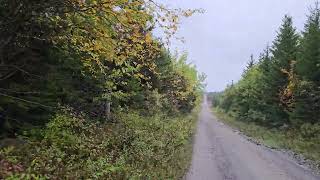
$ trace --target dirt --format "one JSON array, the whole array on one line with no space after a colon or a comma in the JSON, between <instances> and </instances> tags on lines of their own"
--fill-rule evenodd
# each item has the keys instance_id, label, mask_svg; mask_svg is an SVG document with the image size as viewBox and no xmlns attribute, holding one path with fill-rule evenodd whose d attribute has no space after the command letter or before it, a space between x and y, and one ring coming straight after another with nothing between
<instances>
[{"instance_id":1,"label":"dirt","mask_svg":"<svg viewBox=\"0 0 320 180\"><path fill-rule=\"evenodd\" d=\"M198 124L197 132L194 145L193 152L192 164L189 171L186 176L185 180L320 180L320 177L318 176L309 169L289 156L285 153L257 144L249 140L236 131L219 121L217 119L211 112L208 104L206 100L204 100Z\"/></svg>"}]
</instances>

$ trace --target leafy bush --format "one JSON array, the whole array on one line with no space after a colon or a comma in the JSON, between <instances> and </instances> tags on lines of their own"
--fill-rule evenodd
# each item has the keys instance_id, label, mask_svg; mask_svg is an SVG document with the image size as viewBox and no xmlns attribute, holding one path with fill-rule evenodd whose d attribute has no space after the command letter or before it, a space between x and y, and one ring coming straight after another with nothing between
<instances>
[{"instance_id":1,"label":"leafy bush","mask_svg":"<svg viewBox=\"0 0 320 180\"><path fill-rule=\"evenodd\" d=\"M19 167L18 170L6 169L0 169L3 178L14 179L14 178L33 179L53 179L57 178L78 179L124 179L131 178L136 179L147 178L174 179L182 177L188 166L190 152L192 148L188 147L195 123L195 113L192 115L173 118L167 117L163 115L156 115L148 117L143 117L134 112L131 113L122 113L117 115L118 119L117 123L100 123L87 121L85 117L67 113L58 113L41 133L41 140L33 140L30 138L28 143L22 147L14 149L10 148L1 150L0 154L0 158L12 167Z\"/></svg>"}]
</instances>

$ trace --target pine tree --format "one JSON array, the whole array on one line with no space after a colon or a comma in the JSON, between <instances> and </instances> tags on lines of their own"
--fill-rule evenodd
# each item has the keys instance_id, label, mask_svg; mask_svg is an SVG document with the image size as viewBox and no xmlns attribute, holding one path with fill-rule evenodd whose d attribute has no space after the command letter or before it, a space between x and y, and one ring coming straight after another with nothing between
<instances>
[{"instance_id":1,"label":"pine tree","mask_svg":"<svg viewBox=\"0 0 320 180\"><path fill-rule=\"evenodd\" d=\"M250 121L268 127L281 127L285 125L299 129L302 125L309 124L317 126L320 122L320 8L317 2L315 8L312 9L301 38L293 24L291 16L285 16L276 38L273 43L271 48L267 47L260 57L258 62L254 65L253 58L249 62L242 77L239 81L226 89L219 100L219 106L227 112L229 112L239 120Z\"/></svg>"},{"instance_id":2,"label":"pine tree","mask_svg":"<svg viewBox=\"0 0 320 180\"><path fill-rule=\"evenodd\" d=\"M291 122L295 125L298 126L304 123L315 123L320 122L320 8L317 2L315 6L311 11L306 24L301 43L301 49L299 58L296 65L297 74L300 79L294 91L294 101L293 106L294 108L290 115Z\"/></svg>"},{"instance_id":3,"label":"pine tree","mask_svg":"<svg viewBox=\"0 0 320 180\"><path fill-rule=\"evenodd\" d=\"M242 76L245 77L246 75L255 64L255 63L254 59L253 54L251 54L250 59L247 64Z\"/></svg>"},{"instance_id":4,"label":"pine tree","mask_svg":"<svg viewBox=\"0 0 320 180\"><path fill-rule=\"evenodd\" d=\"M259 67L263 74L268 74L269 70L270 72L271 64L270 49L270 48L271 47L267 46L263 53L260 54L259 63Z\"/></svg>"},{"instance_id":5,"label":"pine tree","mask_svg":"<svg viewBox=\"0 0 320 180\"><path fill-rule=\"evenodd\" d=\"M287 74L284 72L289 72L291 67L291 63L297 59L298 52L298 48L299 36L295 29L293 25L292 17L286 15L283 20L282 26L281 26L277 36L273 43L271 50L272 55L270 64L268 72L265 76L265 97L264 95L267 106L264 110L273 125L280 126L288 122L288 112L286 112L286 106L281 103L281 95L287 86L289 82Z\"/></svg>"},{"instance_id":6,"label":"pine tree","mask_svg":"<svg viewBox=\"0 0 320 180\"><path fill-rule=\"evenodd\" d=\"M260 116L260 120L258 120L258 123L262 123L263 125L270 126L277 125L282 119L278 117L279 111L279 109L276 102L277 100L277 89L274 85L273 64L272 58L270 52L270 48L268 45L267 47L264 51L260 56L258 64L258 68L260 73L259 82L256 88L257 96L258 97L256 106L254 106L255 110L261 114Z\"/></svg>"},{"instance_id":7,"label":"pine tree","mask_svg":"<svg viewBox=\"0 0 320 180\"><path fill-rule=\"evenodd\" d=\"M268 46L260 56L259 63L259 69L262 74L261 81L260 91L264 93L261 94L265 94L269 92L268 88L272 88L272 87L268 85L269 79L270 75L271 76L270 72L272 64L270 63L272 63L270 55L270 47Z\"/></svg>"},{"instance_id":8,"label":"pine tree","mask_svg":"<svg viewBox=\"0 0 320 180\"><path fill-rule=\"evenodd\" d=\"M271 51L273 55L274 64L275 64L277 70L281 71L281 69L290 70L290 66L291 62L292 61L297 59L298 51L298 44L299 36L297 32L296 33L296 28L293 27L293 24L292 17L291 17L287 15L284 18L283 23L273 44Z\"/></svg>"},{"instance_id":9,"label":"pine tree","mask_svg":"<svg viewBox=\"0 0 320 180\"><path fill-rule=\"evenodd\" d=\"M301 44L301 51L300 56L297 63L297 72L300 77L305 80L312 81L317 81L317 84L320 84L320 8L318 3L316 3L315 8L311 9L311 12L305 25L305 30L304 30L302 39Z\"/></svg>"}]
</instances>

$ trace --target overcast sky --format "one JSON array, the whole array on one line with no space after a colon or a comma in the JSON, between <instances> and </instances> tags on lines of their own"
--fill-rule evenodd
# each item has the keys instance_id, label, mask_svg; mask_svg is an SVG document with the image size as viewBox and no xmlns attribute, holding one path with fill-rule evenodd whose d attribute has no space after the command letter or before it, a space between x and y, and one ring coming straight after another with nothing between
<instances>
[{"instance_id":1,"label":"overcast sky","mask_svg":"<svg viewBox=\"0 0 320 180\"><path fill-rule=\"evenodd\" d=\"M270 45L273 40L285 14L293 16L295 25L299 31L303 29L304 24L309 7L314 4L315 0L158 0L172 7L191 8L202 8L207 12L189 18L182 21L179 32L179 36L183 36L186 40L186 44L178 43L172 43L172 49L176 48L180 51L187 51L189 54L189 61L194 63L197 67L199 71L204 72L207 76L207 91L221 91L233 80L238 81L244 68L252 53L256 59L269 42Z\"/></svg>"}]
</instances>

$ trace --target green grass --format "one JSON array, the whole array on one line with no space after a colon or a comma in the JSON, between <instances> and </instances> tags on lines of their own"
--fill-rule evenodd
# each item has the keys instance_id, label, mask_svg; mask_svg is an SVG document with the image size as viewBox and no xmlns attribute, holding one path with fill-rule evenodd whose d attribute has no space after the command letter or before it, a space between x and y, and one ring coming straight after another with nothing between
<instances>
[{"instance_id":1,"label":"green grass","mask_svg":"<svg viewBox=\"0 0 320 180\"><path fill-rule=\"evenodd\" d=\"M301 154L308 159L313 160L318 168L320 167L320 134L313 135L312 137L307 135L303 133L303 129L308 128L307 132L311 131L308 129L316 129L319 127L313 126L305 126L298 130L285 130L271 129L257 125L253 123L239 121L234 118L230 115L226 113L222 110L218 108L214 108L213 110L216 116L221 120L233 128L239 130L246 135L254 139L255 141L273 148L282 149L286 149L291 150L296 153Z\"/></svg>"}]
</instances>

